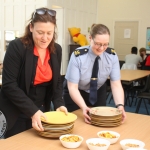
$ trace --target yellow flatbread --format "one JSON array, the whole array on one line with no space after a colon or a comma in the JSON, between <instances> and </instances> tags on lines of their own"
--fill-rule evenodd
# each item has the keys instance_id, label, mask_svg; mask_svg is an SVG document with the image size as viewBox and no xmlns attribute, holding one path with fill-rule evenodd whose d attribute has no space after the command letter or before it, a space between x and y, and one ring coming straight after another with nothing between
<instances>
[{"instance_id":1,"label":"yellow flatbread","mask_svg":"<svg viewBox=\"0 0 150 150\"><path fill-rule=\"evenodd\" d=\"M42 121L50 124L66 124L72 122L74 122L77 118L77 116L75 114L71 113L68 112L67 116L64 112L52 111L50 112L43 113L47 116L47 120L43 120L45 119L41 118Z\"/></svg>"}]
</instances>

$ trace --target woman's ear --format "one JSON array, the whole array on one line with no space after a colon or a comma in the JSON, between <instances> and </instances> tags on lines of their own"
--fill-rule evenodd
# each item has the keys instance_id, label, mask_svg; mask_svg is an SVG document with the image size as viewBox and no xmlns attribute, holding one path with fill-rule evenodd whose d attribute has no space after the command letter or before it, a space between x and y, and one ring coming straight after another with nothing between
<instances>
[{"instance_id":1,"label":"woman's ear","mask_svg":"<svg viewBox=\"0 0 150 150\"><path fill-rule=\"evenodd\" d=\"M89 36L89 40L91 43L92 38L90 34Z\"/></svg>"}]
</instances>

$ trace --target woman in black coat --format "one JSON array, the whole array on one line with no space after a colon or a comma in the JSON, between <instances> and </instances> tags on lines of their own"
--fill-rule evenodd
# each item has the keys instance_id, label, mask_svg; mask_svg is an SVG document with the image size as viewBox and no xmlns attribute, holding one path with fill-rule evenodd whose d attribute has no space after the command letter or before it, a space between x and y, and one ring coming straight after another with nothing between
<instances>
[{"instance_id":1,"label":"woman in black coat","mask_svg":"<svg viewBox=\"0 0 150 150\"><path fill-rule=\"evenodd\" d=\"M6 52L3 64L2 87L1 91L0 104L0 109L4 114L6 118L7 122L7 131L5 136L6 138L26 130L32 127L39 131L43 131L43 129L40 118L42 117L46 119L45 114L41 111L50 111L50 104L52 100L55 110L67 112L67 110L64 106L64 102L62 98L62 86L60 72L61 61L62 51L60 45L56 44L55 41L56 33L55 35L56 21L56 13L54 10L50 10L46 8L41 8L35 10L32 14L30 21L26 28L24 36L11 42L10 43Z\"/></svg>"}]
</instances>

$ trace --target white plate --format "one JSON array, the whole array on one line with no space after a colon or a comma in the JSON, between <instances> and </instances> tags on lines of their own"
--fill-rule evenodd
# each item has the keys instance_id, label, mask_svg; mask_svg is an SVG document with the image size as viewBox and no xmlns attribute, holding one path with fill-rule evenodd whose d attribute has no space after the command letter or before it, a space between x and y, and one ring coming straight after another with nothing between
<instances>
[{"instance_id":1,"label":"white plate","mask_svg":"<svg viewBox=\"0 0 150 150\"><path fill-rule=\"evenodd\" d=\"M122 113L123 112L119 111L119 109L113 107L109 107L103 106L105 107L95 107L91 108L90 113L94 115L101 116L112 116L110 117L121 115Z\"/></svg>"}]
</instances>

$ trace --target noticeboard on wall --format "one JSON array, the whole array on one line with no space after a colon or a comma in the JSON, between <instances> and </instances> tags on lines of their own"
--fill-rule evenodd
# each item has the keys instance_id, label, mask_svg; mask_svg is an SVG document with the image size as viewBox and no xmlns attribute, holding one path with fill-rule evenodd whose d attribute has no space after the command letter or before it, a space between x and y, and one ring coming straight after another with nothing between
<instances>
[{"instance_id":1,"label":"noticeboard on wall","mask_svg":"<svg viewBox=\"0 0 150 150\"><path fill-rule=\"evenodd\" d=\"M150 51L150 27L147 27L146 38L146 50Z\"/></svg>"}]
</instances>

